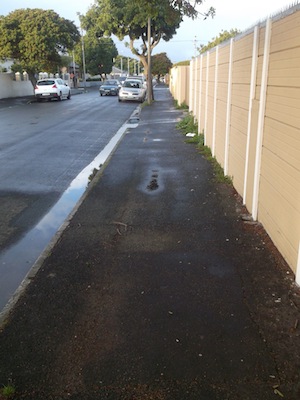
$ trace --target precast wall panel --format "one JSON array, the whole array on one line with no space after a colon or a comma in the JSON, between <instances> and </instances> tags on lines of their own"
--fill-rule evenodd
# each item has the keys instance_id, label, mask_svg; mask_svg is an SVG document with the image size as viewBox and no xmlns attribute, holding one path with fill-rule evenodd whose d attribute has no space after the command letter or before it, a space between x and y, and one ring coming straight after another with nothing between
<instances>
[{"instance_id":1,"label":"precast wall panel","mask_svg":"<svg viewBox=\"0 0 300 400\"><path fill-rule=\"evenodd\" d=\"M257 67L256 74L256 84L255 99L259 101L260 101L261 83L262 79L262 75L263 65L264 55L265 37L266 31L265 27L261 27L259 30L258 51Z\"/></svg>"},{"instance_id":2,"label":"precast wall panel","mask_svg":"<svg viewBox=\"0 0 300 400\"><path fill-rule=\"evenodd\" d=\"M198 122L199 115L199 111L200 93L200 58L196 58L196 67L195 74L196 72L195 79L195 89L196 97L194 100L194 114Z\"/></svg>"},{"instance_id":3,"label":"precast wall panel","mask_svg":"<svg viewBox=\"0 0 300 400\"><path fill-rule=\"evenodd\" d=\"M234 43L233 65L232 78L232 93L231 102L232 104L229 148L228 173L232 178L234 185L240 194L243 192L246 151L248 116L249 100L250 87L251 65L252 47L248 44L252 42L247 35L246 37Z\"/></svg>"},{"instance_id":4,"label":"precast wall panel","mask_svg":"<svg viewBox=\"0 0 300 400\"><path fill-rule=\"evenodd\" d=\"M231 112L231 126L230 133L229 156L228 171L228 175L232 177L233 183L239 193L242 193L243 189L244 175L245 162L246 136L246 130L248 117L248 113L246 109L233 105Z\"/></svg>"},{"instance_id":5,"label":"precast wall panel","mask_svg":"<svg viewBox=\"0 0 300 400\"><path fill-rule=\"evenodd\" d=\"M218 87L217 94L216 125L215 148L215 156L219 163L224 169L225 159L225 137L226 123L227 111L228 89L229 58L229 50L228 46L224 47L220 47L219 52L218 61L219 59L218 72Z\"/></svg>"},{"instance_id":6,"label":"precast wall panel","mask_svg":"<svg viewBox=\"0 0 300 400\"><path fill-rule=\"evenodd\" d=\"M194 83L193 85L194 79L194 68L195 70L194 60L191 60L190 63L190 71L189 78L190 76L189 83L189 88L190 86L189 95L189 99L188 104L189 108L189 112L193 113L194 112L193 108L193 104L194 100L193 97L195 92L194 89Z\"/></svg>"},{"instance_id":7,"label":"precast wall panel","mask_svg":"<svg viewBox=\"0 0 300 400\"><path fill-rule=\"evenodd\" d=\"M249 35L244 36L239 40L236 39L234 42L234 46L233 63L236 63L243 60L251 58L252 54L252 43L253 39L251 34L247 34Z\"/></svg>"},{"instance_id":8,"label":"precast wall panel","mask_svg":"<svg viewBox=\"0 0 300 400\"><path fill-rule=\"evenodd\" d=\"M189 103L189 80L190 70L188 66L183 66L179 68L177 67L171 69L170 73L169 84L169 89L173 96L177 101L180 106L184 103L188 105Z\"/></svg>"},{"instance_id":9,"label":"precast wall panel","mask_svg":"<svg viewBox=\"0 0 300 400\"><path fill-rule=\"evenodd\" d=\"M289 9L257 25L227 42L224 42L193 60L192 67L193 96L191 109L199 124L199 133L204 132L205 144L211 148L213 154L224 169L225 173L233 178L233 184L254 219L260 221L271 238L294 272L297 283L300 284L300 4L296 4Z\"/></svg>"},{"instance_id":10,"label":"precast wall panel","mask_svg":"<svg viewBox=\"0 0 300 400\"><path fill-rule=\"evenodd\" d=\"M278 20L273 23L271 45L272 53L283 51L290 48L296 48L300 47L300 37L299 33L300 23L299 18L300 20L299 12L292 14Z\"/></svg>"},{"instance_id":11,"label":"precast wall panel","mask_svg":"<svg viewBox=\"0 0 300 400\"><path fill-rule=\"evenodd\" d=\"M252 106L251 113L250 135L249 138L249 150L248 148L249 155L247 173L245 185L247 185L246 189L246 193L244 198L244 202L247 206L248 210L252 210L253 206L254 177L255 171L255 159L256 151L257 135L257 131L259 108L259 100L253 99L251 106Z\"/></svg>"},{"instance_id":12,"label":"precast wall panel","mask_svg":"<svg viewBox=\"0 0 300 400\"><path fill-rule=\"evenodd\" d=\"M200 107L199 112L198 110L199 118L198 131L199 133L203 133L205 129L206 121L206 114L207 116L206 108L207 88L207 55L203 55L202 62L202 81L201 83L202 91L200 95L201 96Z\"/></svg>"},{"instance_id":13,"label":"precast wall panel","mask_svg":"<svg viewBox=\"0 0 300 400\"><path fill-rule=\"evenodd\" d=\"M227 105L227 87L224 83L220 83L218 87L217 115L216 126L216 131L215 152L215 156L219 163L224 169L225 145L225 129L226 125Z\"/></svg>"},{"instance_id":14,"label":"precast wall panel","mask_svg":"<svg viewBox=\"0 0 300 400\"><path fill-rule=\"evenodd\" d=\"M279 55L277 52L274 58L280 60L276 65L272 66L269 72L268 86L293 87L299 87L300 85L299 69L300 55L300 48L298 49L292 50L280 53Z\"/></svg>"},{"instance_id":15,"label":"precast wall panel","mask_svg":"<svg viewBox=\"0 0 300 400\"><path fill-rule=\"evenodd\" d=\"M190 85L189 87L190 81L190 71L188 66L184 66L184 67L179 69L179 81L181 82L180 89L180 105L184 104L189 105L189 93Z\"/></svg>"},{"instance_id":16,"label":"precast wall panel","mask_svg":"<svg viewBox=\"0 0 300 400\"><path fill-rule=\"evenodd\" d=\"M211 52L208 59L209 60L207 80L207 86L206 101L207 111L205 128L204 132L205 138L205 144L211 148L213 143L213 132L214 110L214 96L215 74L215 68L216 52Z\"/></svg>"}]
</instances>

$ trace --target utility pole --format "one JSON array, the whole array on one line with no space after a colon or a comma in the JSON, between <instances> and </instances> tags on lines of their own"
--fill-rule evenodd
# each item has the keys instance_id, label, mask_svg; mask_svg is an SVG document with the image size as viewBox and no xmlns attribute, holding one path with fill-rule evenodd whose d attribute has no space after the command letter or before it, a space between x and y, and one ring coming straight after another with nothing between
<instances>
[{"instance_id":1,"label":"utility pole","mask_svg":"<svg viewBox=\"0 0 300 400\"><path fill-rule=\"evenodd\" d=\"M148 17L148 28L147 32L148 36L148 66L147 85L147 96L148 104L151 104L151 102L153 99L152 77L151 64L151 17Z\"/></svg>"},{"instance_id":2,"label":"utility pole","mask_svg":"<svg viewBox=\"0 0 300 400\"><path fill-rule=\"evenodd\" d=\"M82 50L83 66L83 75L84 85L84 89L86 89L86 73L85 56L84 41L83 32L81 28L82 40Z\"/></svg>"},{"instance_id":3,"label":"utility pole","mask_svg":"<svg viewBox=\"0 0 300 400\"><path fill-rule=\"evenodd\" d=\"M84 40L83 34L83 30L81 26L81 21L80 19L81 15L78 11L77 14L77 15L79 19L80 25L81 36L82 48L82 52L83 70L83 77L84 87L86 90L86 70L85 57Z\"/></svg>"}]
</instances>

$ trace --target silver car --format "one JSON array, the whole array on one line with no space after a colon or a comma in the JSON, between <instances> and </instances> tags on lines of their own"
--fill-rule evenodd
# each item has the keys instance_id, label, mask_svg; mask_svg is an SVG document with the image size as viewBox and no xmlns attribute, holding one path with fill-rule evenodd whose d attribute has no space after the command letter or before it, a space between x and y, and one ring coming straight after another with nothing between
<instances>
[{"instance_id":1,"label":"silver car","mask_svg":"<svg viewBox=\"0 0 300 400\"><path fill-rule=\"evenodd\" d=\"M118 96L120 102L123 101L129 100L134 101L144 102L146 94L146 90L143 85L143 84L140 80L134 79L126 79L122 87L120 88Z\"/></svg>"},{"instance_id":2,"label":"silver car","mask_svg":"<svg viewBox=\"0 0 300 400\"><path fill-rule=\"evenodd\" d=\"M58 78L48 78L46 79L38 80L35 86L35 96L38 102L44 99L50 100L54 98L60 101L64 98L69 99L71 98L71 90L68 84L63 81L62 79Z\"/></svg>"}]
</instances>

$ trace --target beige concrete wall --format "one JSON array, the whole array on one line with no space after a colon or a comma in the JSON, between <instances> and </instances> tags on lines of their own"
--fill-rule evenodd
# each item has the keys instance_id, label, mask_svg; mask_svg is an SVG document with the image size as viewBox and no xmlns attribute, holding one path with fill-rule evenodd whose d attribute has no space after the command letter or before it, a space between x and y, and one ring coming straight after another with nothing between
<instances>
[{"instance_id":1,"label":"beige concrete wall","mask_svg":"<svg viewBox=\"0 0 300 400\"><path fill-rule=\"evenodd\" d=\"M192 89L189 94L189 108L198 121L199 133L204 133L206 145L210 147L214 156L223 167L226 174L232 177L234 185L254 219L260 221L273 241L296 275L296 280L300 284L300 103L300 5L295 5L288 10L263 22L233 39L193 59L190 69L190 85ZM186 91L181 87L181 95ZM177 90L173 88L173 95Z\"/></svg>"},{"instance_id":2,"label":"beige concrete wall","mask_svg":"<svg viewBox=\"0 0 300 400\"><path fill-rule=\"evenodd\" d=\"M190 70L189 66L181 66L179 67L175 67L170 71L169 82L169 88L173 96L177 101L179 105L185 104L189 106L190 86L189 88L190 74Z\"/></svg>"},{"instance_id":3,"label":"beige concrete wall","mask_svg":"<svg viewBox=\"0 0 300 400\"><path fill-rule=\"evenodd\" d=\"M265 112L263 144L261 170L261 185L258 213L258 218L266 228L275 243L290 264L295 266L297 262L300 233L300 66L300 37L299 33L300 11L273 23L269 56L268 83Z\"/></svg>"}]
</instances>

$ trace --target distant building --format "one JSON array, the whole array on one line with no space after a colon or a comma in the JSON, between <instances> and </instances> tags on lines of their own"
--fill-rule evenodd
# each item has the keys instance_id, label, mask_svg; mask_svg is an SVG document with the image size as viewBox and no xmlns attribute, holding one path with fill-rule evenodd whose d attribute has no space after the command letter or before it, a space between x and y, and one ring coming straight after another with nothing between
<instances>
[{"instance_id":1,"label":"distant building","mask_svg":"<svg viewBox=\"0 0 300 400\"><path fill-rule=\"evenodd\" d=\"M11 67L13 63L14 65L14 60L12 59L7 59L5 60L0 60L0 72L4 70L5 68L6 72L11 72Z\"/></svg>"}]
</instances>

